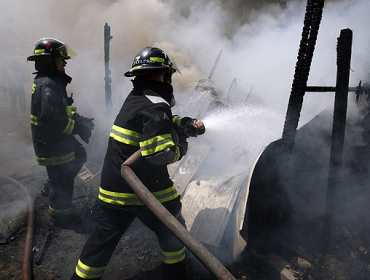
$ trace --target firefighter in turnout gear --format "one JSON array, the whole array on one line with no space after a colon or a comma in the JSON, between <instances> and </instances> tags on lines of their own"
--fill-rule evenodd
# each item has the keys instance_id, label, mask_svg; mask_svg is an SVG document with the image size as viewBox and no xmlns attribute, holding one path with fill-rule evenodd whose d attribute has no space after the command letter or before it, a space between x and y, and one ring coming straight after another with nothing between
<instances>
[{"instance_id":1,"label":"firefighter in turnout gear","mask_svg":"<svg viewBox=\"0 0 370 280\"><path fill-rule=\"evenodd\" d=\"M135 218L139 219L158 236L163 259L163 273L164 279L186 279L185 246L163 225L130 188L121 175L121 164L140 148L142 158L131 167L143 183L164 206L183 224L180 197L169 176L166 165L179 161L186 153L188 148L187 137L200 135L206 132L202 121L187 117L173 116L170 108L175 104L171 82L172 74L178 70L174 64L160 48L146 47L136 55L130 70L125 73L125 77L134 77L132 90L128 96L116 118L111 131L101 177L101 184L99 188L98 201L91 215L95 223L95 228L84 246L73 275L71 279L101 279L112 255L120 239Z\"/></svg>"},{"instance_id":2,"label":"firefighter in turnout gear","mask_svg":"<svg viewBox=\"0 0 370 280\"><path fill-rule=\"evenodd\" d=\"M94 126L92 119L83 117L76 112L76 108L72 107L73 99L67 95L66 87L73 80L65 72L66 60L71 59L75 52L61 41L51 38L42 38L35 43L33 53L27 60L35 62L36 75L32 87L31 110L31 123L33 143L38 164L46 167L49 182L45 185L50 185L50 194L46 188L43 192L49 196L49 211L55 226L62 227L68 227L76 225L82 217L74 212L72 201L74 186L74 179L86 160L85 148L77 141L74 135L78 134L87 144Z\"/></svg>"}]
</instances>

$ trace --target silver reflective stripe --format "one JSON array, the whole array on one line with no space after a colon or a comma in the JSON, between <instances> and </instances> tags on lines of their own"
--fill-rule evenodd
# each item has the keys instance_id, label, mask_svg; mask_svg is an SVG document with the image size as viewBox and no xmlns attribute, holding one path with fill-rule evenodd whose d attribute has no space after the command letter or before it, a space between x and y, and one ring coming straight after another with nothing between
<instances>
[{"instance_id":1,"label":"silver reflective stripe","mask_svg":"<svg viewBox=\"0 0 370 280\"><path fill-rule=\"evenodd\" d=\"M65 216L69 215L73 212L73 208L72 207L65 209L60 209L62 210L54 208L53 207L49 205L49 211L51 215L56 216Z\"/></svg>"},{"instance_id":2,"label":"silver reflective stripe","mask_svg":"<svg viewBox=\"0 0 370 280\"><path fill-rule=\"evenodd\" d=\"M169 107L170 105L166 100L161 97L157 96L145 95L151 102L155 104L160 103L164 103L168 105Z\"/></svg>"},{"instance_id":3,"label":"silver reflective stripe","mask_svg":"<svg viewBox=\"0 0 370 280\"><path fill-rule=\"evenodd\" d=\"M183 261L185 257L185 248L184 246L181 250L174 252L167 252L162 250L162 252L163 262L167 264L173 264Z\"/></svg>"},{"instance_id":4,"label":"silver reflective stripe","mask_svg":"<svg viewBox=\"0 0 370 280\"><path fill-rule=\"evenodd\" d=\"M181 120L182 122L183 117L180 117L176 115L177 116L173 116L173 123L177 124L179 127L181 124Z\"/></svg>"},{"instance_id":5,"label":"silver reflective stripe","mask_svg":"<svg viewBox=\"0 0 370 280\"><path fill-rule=\"evenodd\" d=\"M100 199L106 201L104 200L109 200L111 204L116 204L133 205L144 205L138 197L123 197L108 195L101 192L99 194Z\"/></svg>"},{"instance_id":6,"label":"silver reflective stripe","mask_svg":"<svg viewBox=\"0 0 370 280\"><path fill-rule=\"evenodd\" d=\"M178 194L176 189L173 189L173 190L167 193L163 194L155 194L155 197L160 201L162 201L170 197L177 196L177 194Z\"/></svg>"},{"instance_id":7,"label":"silver reflective stripe","mask_svg":"<svg viewBox=\"0 0 370 280\"><path fill-rule=\"evenodd\" d=\"M136 194L130 193L124 193L114 192L108 191L100 187L99 189L99 193L98 197L100 200L110 204L117 205L145 205L139 198ZM165 189L161 191L153 192L152 193L158 200L161 203L163 203L174 199L178 197L179 195L175 187L173 185L172 187Z\"/></svg>"},{"instance_id":8,"label":"silver reflective stripe","mask_svg":"<svg viewBox=\"0 0 370 280\"><path fill-rule=\"evenodd\" d=\"M160 146L164 144L172 142L172 145L169 146L174 146L174 144L172 138L166 138L161 140L160 140L148 145L139 145L141 146L141 150L144 151L152 149L156 149L155 148ZM169 145L164 146L167 148L168 146ZM151 140L153 139L148 139ZM147 139L146 141L148 141Z\"/></svg>"},{"instance_id":9,"label":"silver reflective stripe","mask_svg":"<svg viewBox=\"0 0 370 280\"><path fill-rule=\"evenodd\" d=\"M32 124L36 126L43 126L43 124L38 118L36 115L31 115L33 114L30 115L31 123Z\"/></svg>"},{"instance_id":10,"label":"silver reflective stripe","mask_svg":"<svg viewBox=\"0 0 370 280\"><path fill-rule=\"evenodd\" d=\"M82 263L81 260L79 260L75 270L76 274L81 278L86 279L94 279L101 278L106 268L106 266L100 267L90 267Z\"/></svg>"},{"instance_id":11,"label":"silver reflective stripe","mask_svg":"<svg viewBox=\"0 0 370 280\"><path fill-rule=\"evenodd\" d=\"M62 133L62 134L71 135L75 125L75 121L73 119L69 118L68 121L68 122L65 128Z\"/></svg>"},{"instance_id":12,"label":"silver reflective stripe","mask_svg":"<svg viewBox=\"0 0 370 280\"><path fill-rule=\"evenodd\" d=\"M75 153L74 151L70 153L62 156L45 158L36 156L37 161L39 165L47 166L51 166L62 165L72 161L75 159Z\"/></svg>"},{"instance_id":13,"label":"silver reflective stripe","mask_svg":"<svg viewBox=\"0 0 370 280\"><path fill-rule=\"evenodd\" d=\"M111 137L117 141L130 145L135 146L139 146L139 143L142 137L142 134L131 130L120 127L116 125L113 125L112 128L110 135L110 137Z\"/></svg>"},{"instance_id":14,"label":"silver reflective stripe","mask_svg":"<svg viewBox=\"0 0 370 280\"><path fill-rule=\"evenodd\" d=\"M142 139L136 137L121 133L113 129L112 128L112 133L119 137L124 138L128 140L135 141L133 142L138 142Z\"/></svg>"}]
</instances>

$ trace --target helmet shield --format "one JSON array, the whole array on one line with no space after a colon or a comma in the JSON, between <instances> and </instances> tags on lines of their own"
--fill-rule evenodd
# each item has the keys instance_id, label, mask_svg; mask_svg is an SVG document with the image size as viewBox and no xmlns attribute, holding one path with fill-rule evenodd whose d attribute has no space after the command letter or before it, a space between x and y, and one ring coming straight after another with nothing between
<instances>
[{"instance_id":1,"label":"helmet shield","mask_svg":"<svg viewBox=\"0 0 370 280\"><path fill-rule=\"evenodd\" d=\"M171 61L171 65L172 63L171 68L174 70L173 73L177 72L182 75L182 74L178 66L175 61Z\"/></svg>"},{"instance_id":2,"label":"helmet shield","mask_svg":"<svg viewBox=\"0 0 370 280\"><path fill-rule=\"evenodd\" d=\"M34 48L33 55L29 56L27 59L29 61L34 61L39 58L51 56L56 57L62 57L66 59L69 59L74 58L77 54L72 48L60 41L56 39L50 38L43 38L38 41L35 43Z\"/></svg>"},{"instance_id":3,"label":"helmet shield","mask_svg":"<svg viewBox=\"0 0 370 280\"><path fill-rule=\"evenodd\" d=\"M59 48L58 50L60 54L60 56L64 57L66 59L74 59L77 55L77 54L69 45L65 44L60 47Z\"/></svg>"}]
</instances>

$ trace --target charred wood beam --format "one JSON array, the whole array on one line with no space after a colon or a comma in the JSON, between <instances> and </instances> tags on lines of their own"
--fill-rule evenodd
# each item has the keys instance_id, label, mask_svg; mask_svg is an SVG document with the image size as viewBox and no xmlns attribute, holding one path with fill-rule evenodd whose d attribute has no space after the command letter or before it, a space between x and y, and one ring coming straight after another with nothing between
<instances>
[{"instance_id":1,"label":"charred wood beam","mask_svg":"<svg viewBox=\"0 0 370 280\"><path fill-rule=\"evenodd\" d=\"M295 135L299 120L303 102L303 99L307 85L308 78L316 43L324 6L324 0L308 0L307 3L303 30L296 64L294 77L291 90L282 137L283 139L283 148L285 152L289 153L293 150Z\"/></svg>"},{"instance_id":2,"label":"charred wood beam","mask_svg":"<svg viewBox=\"0 0 370 280\"><path fill-rule=\"evenodd\" d=\"M305 92L336 92L337 90L337 88L336 87L326 86L307 86L305 90ZM358 89L358 87L348 87L348 92L356 92Z\"/></svg>"},{"instance_id":3,"label":"charred wood beam","mask_svg":"<svg viewBox=\"0 0 370 280\"><path fill-rule=\"evenodd\" d=\"M346 120L348 100L348 95L350 71L350 65L352 49L352 41L353 35L352 30L348 29L341 30L341 31L337 46L337 77L335 98L333 122L332 135L331 142L330 161L328 179L328 183L326 199L326 207L324 229L324 239L326 250L330 248L332 233L334 222L334 213L336 213L338 209L336 192L341 180L342 161L344 144Z\"/></svg>"},{"instance_id":4,"label":"charred wood beam","mask_svg":"<svg viewBox=\"0 0 370 280\"><path fill-rule=\"evenodd\" d=\"M110 41L113 37L110 34L110 26L106 23L105 22L104 29L104 55L105 75L104 79L105 81L105 95L106 115L111 117L112 113L112 108L113 108L111 96L112 95L111 84L112 81L111 76L111 72L109 68L110 52Z\"/></svg>"}]
</instances>

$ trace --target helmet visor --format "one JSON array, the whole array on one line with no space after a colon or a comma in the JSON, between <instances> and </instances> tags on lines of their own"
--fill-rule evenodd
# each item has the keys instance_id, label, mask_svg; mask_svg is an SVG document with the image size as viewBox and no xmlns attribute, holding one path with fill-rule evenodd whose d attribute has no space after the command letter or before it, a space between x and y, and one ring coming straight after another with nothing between
<instances>
[{"instance_id":1,"label":"helmet visor","mask_svg":"<svg viewBox=\"0 0 370 280\"><path fill-rule=\"evenodd\" d=\"M172 66L171 64L171 68L175 70L174 72L177 72L182 75L182 74L180 70L175 61L171 60Z\"/></svg>"},{"instance_id":2,"label":"helmet visor","mask_svg":"<svg viewBox=\"0 0 370 280\"><path fill-rule=\"evenodd\" d=\"M57 50L62 57L66 59L74 59L77 55L77 54L71 47L66 44L64 44L57 49Z\"/></svg>"}]
</instances>

